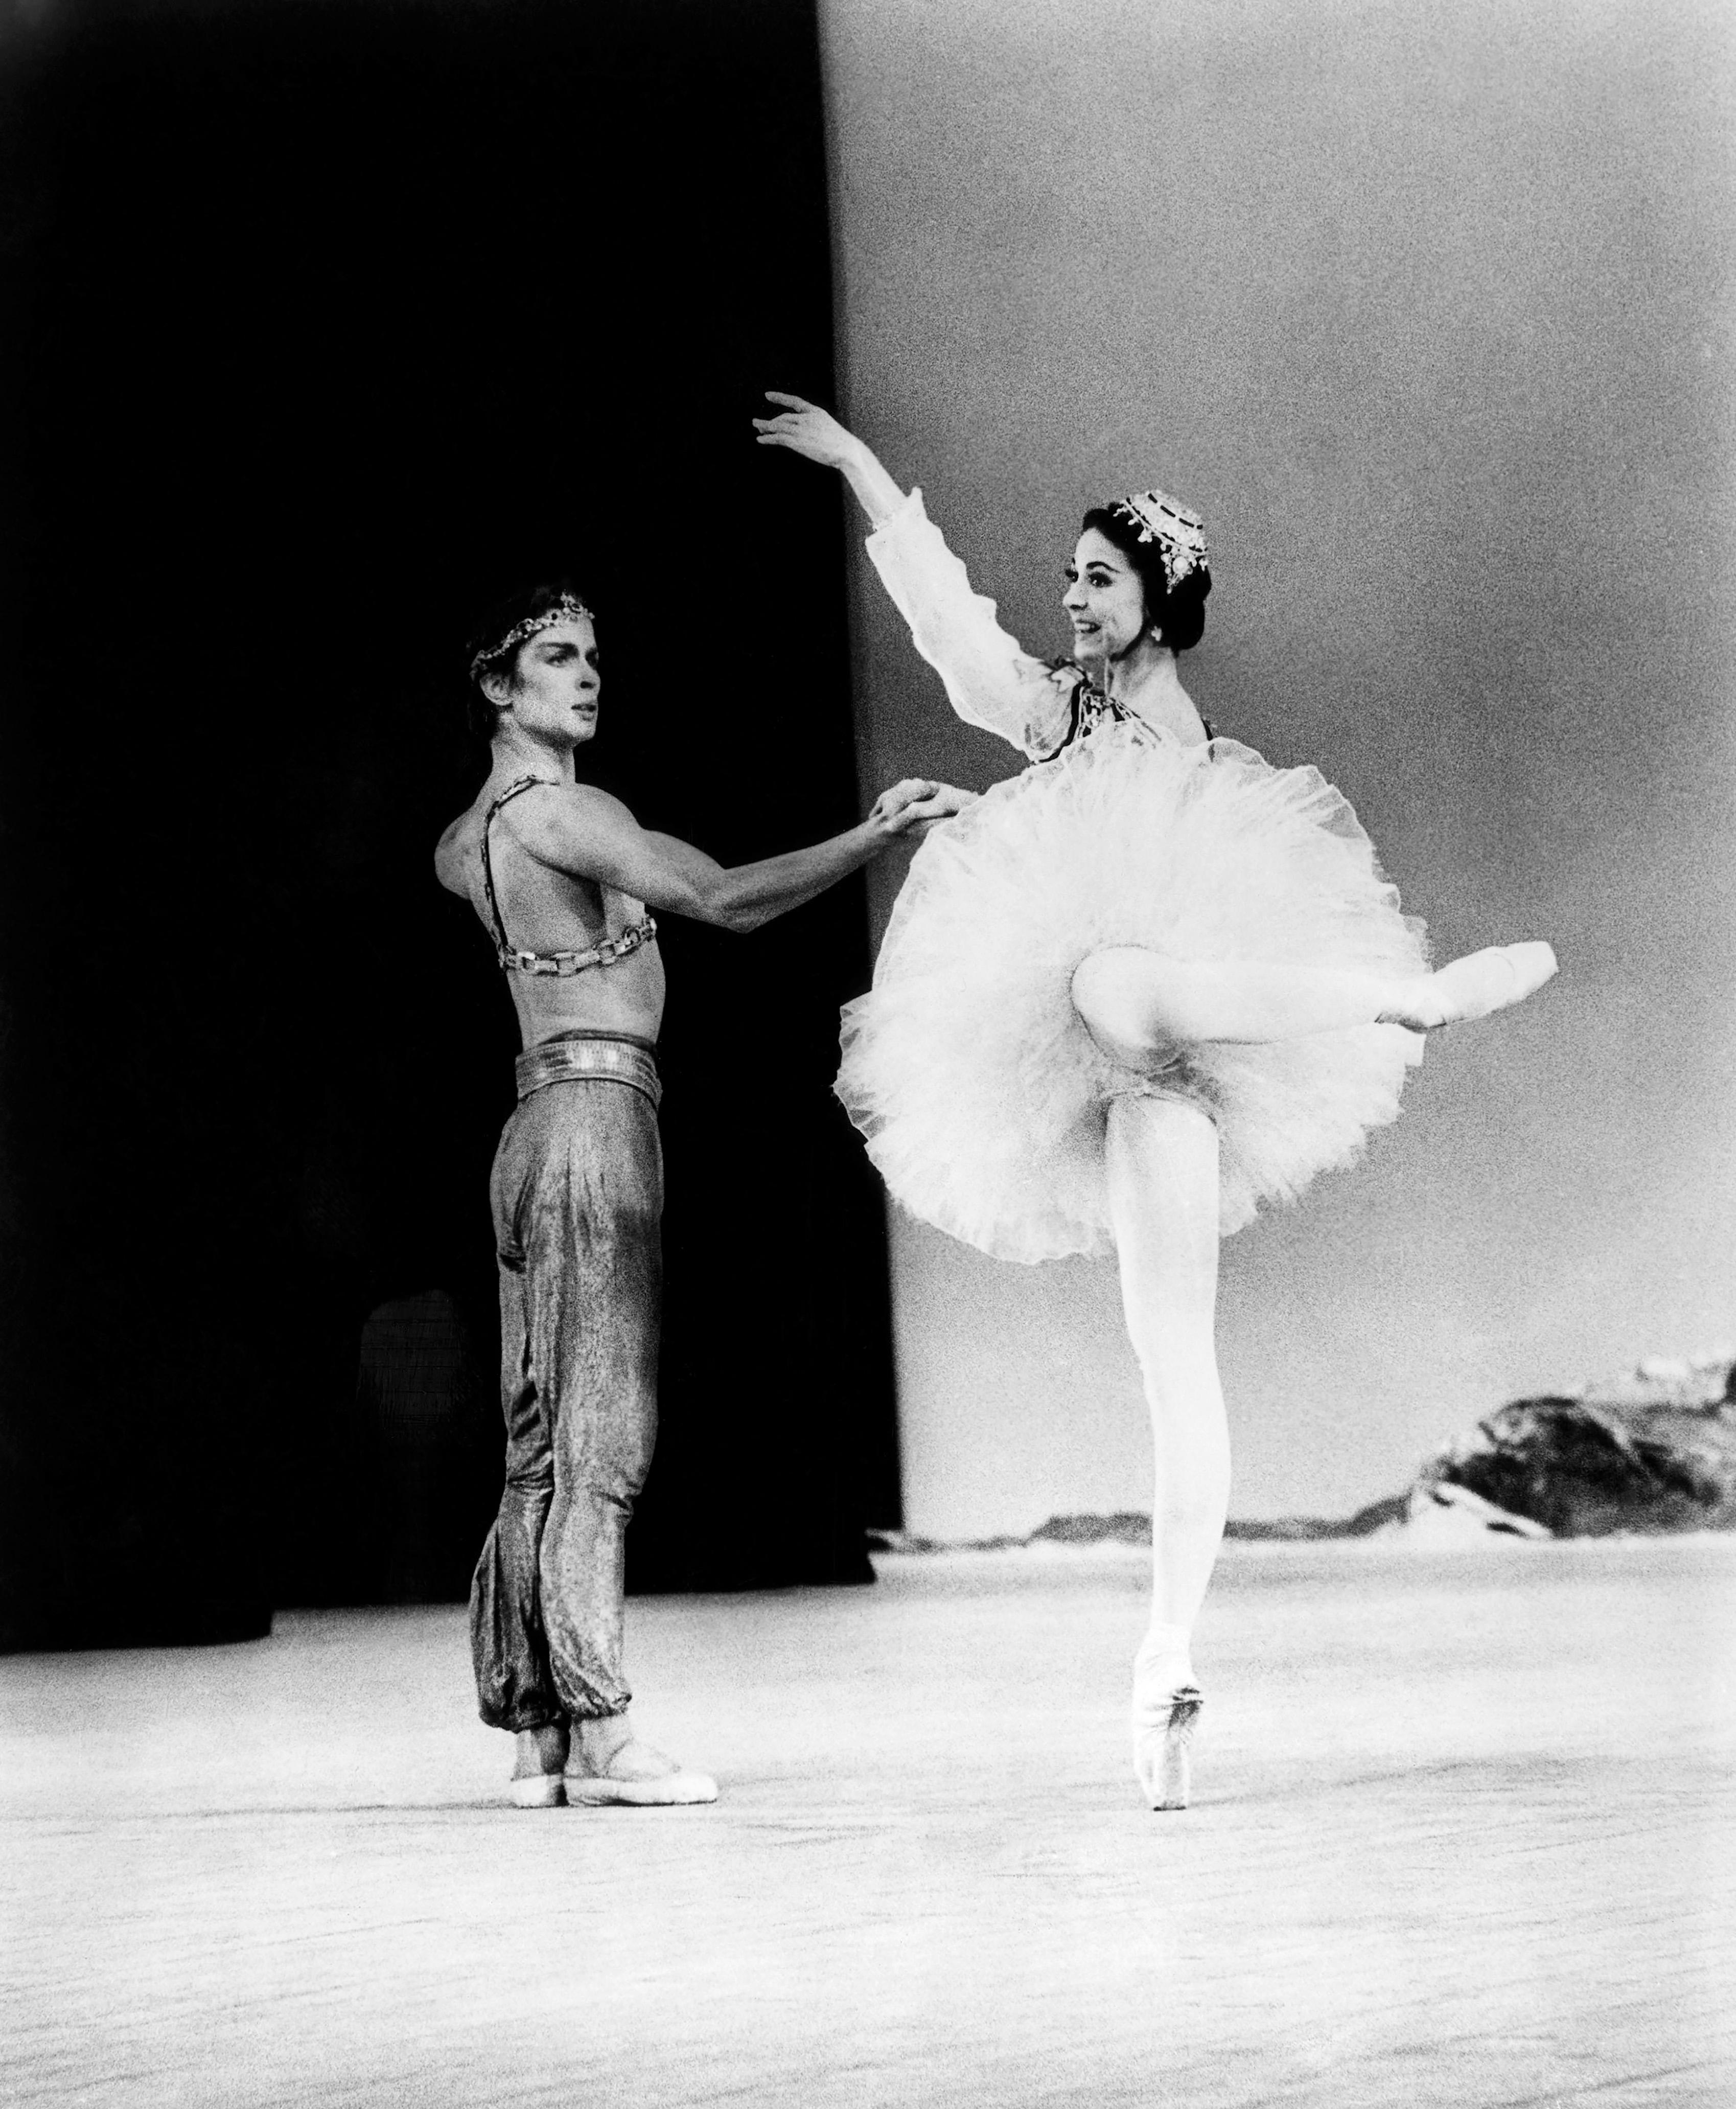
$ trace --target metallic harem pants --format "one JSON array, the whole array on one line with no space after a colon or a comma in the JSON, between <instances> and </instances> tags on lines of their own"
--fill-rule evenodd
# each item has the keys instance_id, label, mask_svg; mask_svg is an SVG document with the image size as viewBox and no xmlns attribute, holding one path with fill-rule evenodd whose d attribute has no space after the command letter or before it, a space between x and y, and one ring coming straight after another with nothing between
<instances>
[{"instance_id":1,"label":"metallic harem pants","mask_svg":"<svg viewBox=\"0 0 1736 2109\"><path fill-rule=\"evenodd\" d=\"M663 1185L654 1064L629 1043L611 1040L593 1050L597 1063L623 1046L634 1082L606 1073L531 1086L504 1128L490 1181L501 1290L503 1400L507 1433L505 1491L475 1576L471 1605L472 1650L482 1719L511 1732L625 1710L631 1697L621 1669L625 1532L650 1464L656 1435ZM557 1043L521 1059L520 1090L541 1057L546 1067L563 1047Z\"/></svg>"}]
</instances>

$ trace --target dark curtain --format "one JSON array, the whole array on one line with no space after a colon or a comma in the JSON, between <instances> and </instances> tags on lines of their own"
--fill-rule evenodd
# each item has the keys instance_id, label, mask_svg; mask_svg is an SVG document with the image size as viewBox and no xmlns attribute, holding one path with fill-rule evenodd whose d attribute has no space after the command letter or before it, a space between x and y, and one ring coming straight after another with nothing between
<instances>
[{"instance_id":1,"label":"dark curtain","mask_svg":"<svg viewBox=\"0 0 1736 2109\"><path fill-rule=\"evenodd\" d=\"M462 730L462 639L475 612L519 580L570 573L600 610L605 716L585 773L728 862L794 847L856 818L844 633L841 516L831 481L750 444L760 389L829 391L831 296L816 29L807 0L641 0L634 7L345 3L295 7L160 5L47 14L6 50L0 147L7 505L0 957L5 1643L16 1646L220 1637L262 1629L271 1605L367 1601L395 1592L388 1516L413 1497L389 1477L413 1412L383 1442L358 1357L369 1312L438 1294L476 1382L444 1436L444 1543L418 1560L458 1582L498 1489L488 1163L511 1100L512 1012L480 925L432 880L431 848L485 765ZM859 881L746 939L666 921L667 1296L662 1442L632 1542L635 1587L706 1587L865 1577L862 1527L898 1518L885 1262L877 1190L830 1091L838 1004L868 978Z\"/></svg>"}]
</instances>

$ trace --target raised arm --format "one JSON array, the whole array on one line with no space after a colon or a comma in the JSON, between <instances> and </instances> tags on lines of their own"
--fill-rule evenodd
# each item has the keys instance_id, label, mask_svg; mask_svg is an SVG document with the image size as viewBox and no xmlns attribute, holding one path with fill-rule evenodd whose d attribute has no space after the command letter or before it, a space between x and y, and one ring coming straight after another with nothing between
<instances>
[{"instance_id":1,"label":"raised arm","mask_svg":"<svg viewBox=\"0 0 1736 2109\"><path fill-rule=\"evenodd\" d=\"M619 889L658 909L737 931L749 931L811 898L879 856L895 840L962 810L972 795L926 779L905 779L882 794L867 819L855 828L812 847L728 869L679 838L643 829L621 802L592 786L557 787L524 795L503 819L530 855L556 869Z\"/></svg>"},{"instance_id":2,"label":"raised arm","mask_svg":"<svg viewBox=\"0 0 1736 2109\"><path fill-rule=\"evenodd\" d=\"M827 412L799 397L778 391L767 391L767 400L784 406L781 413L753 421L760 444L786 448L820 464L838 469L853 490L874 529L883 526L905 504L907 495L868 447Z\"/></svg>"},{"instance_id":3,"label":"raised arm","mask_svg":"<svg viewBox=\"0 0 1736 2109\"><path fill-rule=\"evenodd\" d=\"M1071 684L1057 684L1045 663L1032 657L999 625L994 602L974 593L964 567L926 515L919 489L905 494L866 445L824 411L791 395L772 392L767 400L784 407L777 415L754 421L760 444L782 447L841 472L874 526L867 549L891 598L909 625L918 650L940 675L950 703L965 721L1000 735L1035 757L1051 753L1066 730Z\"/></svg>"}]
</instances>

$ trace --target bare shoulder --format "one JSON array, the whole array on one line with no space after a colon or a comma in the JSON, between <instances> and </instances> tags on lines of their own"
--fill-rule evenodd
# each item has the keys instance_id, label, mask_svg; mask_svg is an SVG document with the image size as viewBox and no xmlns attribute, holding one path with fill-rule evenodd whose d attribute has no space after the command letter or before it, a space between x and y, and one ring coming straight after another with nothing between
<instances>
[{"instance_id":1,"label":"bare shoulder","mask_svg":"<svg viewBox=\"0 0 1736 2109\"><path fill-rule=\"evenodd\" d=\"M533 856L543 852L557 853L582 841L616 838L623 831L638 829L633 814L622 801L595 786L582 784L540 785L522 794L501 812L500 821Z\"/></svg>"},{"instance_id":2,"label":"bare shoulder","mask_svg":"<svg viewBox=\"0 0 1736 2109\"><path fill-rule=\"evenodd\" d=\"M466 829L473 822L473 815L467 813L453 820L443 833L435 851L434 861L436 877L440 883L449 891L462 895L468 892L464 882L465 841Z\"/></svg>"},{"instance_id":3,"label":"bare shoulder","mask_svg":"<svg viewBox=\"0 0 1736 2109\"><path fill-rule=\"evenodd\" d=\"M488 800L489 787L485 783L470 806L453 820L441 834L434 853L435 875L440 884L451 892L468 897L472 894L480 832Z\"/></svg>"},{"instance_id":4,"label":"bare shoulder","mask_svg":"<svg viewBox=\"0 0 1736 2109\"><path fill-rule=\"evenodd\" d=\"M632 812L620 800L594 786L539 781L520 791L494 812L492 836L497 860L504 839L534 863L571 877L615 883L612 874L624 856L630 857L642 837ZM473 804L444 830L436 847L434 860L437 879L444 887L481 909L481 833L497 801L497 786L492 779L481 788Z\"/></svg>"}]
</instances>

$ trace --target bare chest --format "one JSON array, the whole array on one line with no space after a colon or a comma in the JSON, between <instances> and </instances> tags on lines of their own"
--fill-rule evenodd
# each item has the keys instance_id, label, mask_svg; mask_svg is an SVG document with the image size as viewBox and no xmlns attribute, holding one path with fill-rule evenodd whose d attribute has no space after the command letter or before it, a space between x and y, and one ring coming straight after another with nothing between
<instances>
[{"instance_id":1,"label":"bare chest","mask_svg":"<svg viewBox=\"0 0 1736 2109\"><path fill-rule=\"evenodd\" d=\"M461 828L449 852L453 876L497 946L507 951L550 955L583 951L619 942L644 923L643 902L617 888L554 868L530 854L498 821L485 829L480 815L471 815Z\"/></svg>"}]
</instances>

